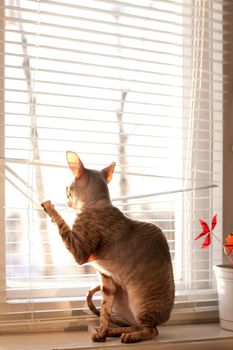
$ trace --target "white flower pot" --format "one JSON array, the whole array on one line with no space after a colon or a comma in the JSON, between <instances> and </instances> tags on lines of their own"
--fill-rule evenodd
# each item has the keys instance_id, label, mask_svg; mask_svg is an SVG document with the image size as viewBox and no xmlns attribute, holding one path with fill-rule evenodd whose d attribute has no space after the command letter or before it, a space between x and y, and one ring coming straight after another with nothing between
<instances>
[{"instance_id":1,"label":"white flower pot","mask_svg":"<svg viewBox=\"0 0 233 350\"><path fill-rule=\"evenodd\" d=\"M217 283L217 287L219 303L219 308L220 326L225 329L233 331L233 265L218 265L214 267Z\"/></svg>"}]
</instances>

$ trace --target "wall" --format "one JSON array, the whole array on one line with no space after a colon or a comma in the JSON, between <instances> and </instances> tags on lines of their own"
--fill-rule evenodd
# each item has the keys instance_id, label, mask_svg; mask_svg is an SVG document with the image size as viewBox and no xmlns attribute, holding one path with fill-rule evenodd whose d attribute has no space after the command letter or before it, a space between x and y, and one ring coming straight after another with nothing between
<instances>
[{"instance_id":1,"label":"wall","mask_svg":"<svg viewBox=\"0 0 233 350\"><path fill-rule=\"evenodd\" d=\"M225 55L228 63L224 66L225 82L228 86L228 90L225 99L224 112L223 135L223 203L223 232L225 236L228 232L233 232L233 23L232 19L233 7L233 2L225 1L226 11L226 17L229 16L231 17L230 25L228 29L228 34L225 36L224 41L229 53Z\"/></svg>"}]
</instances>

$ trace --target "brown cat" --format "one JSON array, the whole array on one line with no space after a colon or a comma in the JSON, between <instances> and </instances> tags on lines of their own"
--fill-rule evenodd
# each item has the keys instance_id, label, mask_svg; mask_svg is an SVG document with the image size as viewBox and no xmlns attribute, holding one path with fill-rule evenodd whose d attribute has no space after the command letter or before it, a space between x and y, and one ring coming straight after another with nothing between
<instances>
[{"instance_id":1,"label":"brown cat","mask_svg":"<svg viewBox=\"0 0 233 350\"><path fill-rule=\"evenodd\" d=\"M46 212L57 225L61 236L68 249L73 255L78 264L91 262L99 273L101 280L102 302L100 312L100 326L93 336L93 341L105 341L107 336L120 336L123 343L136 342L152 338L158 334L157 326L169 319L174 302L174 285L171 258L166 238L160 229L153 224L132 220L128 218L118 209L111 204L107 183L111 180L115 166L115 162L101 171L86 169L76 153L67 151L67 160L74 176L73 182L66 189L68 201L68 205L79 212L71 229L66 223L50 202L46 201L41 204ZM130 327L123 327L109 328L109 321L113 311L126 325Z\"/></svg>"}]
</instances>

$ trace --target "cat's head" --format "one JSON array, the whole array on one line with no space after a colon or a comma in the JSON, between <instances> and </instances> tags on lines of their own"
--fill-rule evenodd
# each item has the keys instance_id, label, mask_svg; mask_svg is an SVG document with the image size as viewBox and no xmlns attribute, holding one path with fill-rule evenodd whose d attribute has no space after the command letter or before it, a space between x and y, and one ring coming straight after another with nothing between
<instances>
[{"instance_id":1,"label":"cat's head","mask_svg":"<svg viewBox=\"0 0 233 350\"><path fill-rule=\"evenodd\" d=\"M108 188L107 184L111 181L113 173L116 163L112 163L107 167L99 171L85 168L82 162L78 156L75 152L67 151L66 154L67 161L71 170L73 174L74 178L72 182L66 189L66 193L68 201L67 205L75 210L79 210L85 205L94 205L98 203L104 203L110 200Z\"/></svg>"}]
</instances>

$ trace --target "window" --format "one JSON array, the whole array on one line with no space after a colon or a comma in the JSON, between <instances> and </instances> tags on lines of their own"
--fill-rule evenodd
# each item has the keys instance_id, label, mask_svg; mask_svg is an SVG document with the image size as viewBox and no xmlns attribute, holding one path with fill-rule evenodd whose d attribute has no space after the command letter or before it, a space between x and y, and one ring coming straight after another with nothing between
<instances>
[{"instance_id":1,"label":"window","mask_svg":"<svg viewBox=\"0 0 233 350\"><path fill-rule=\"evenodd\" d=\"M47 219L40 207L40 201L50 198L68 222L72 223L74 215L65 205L65 187L72 177L64 159L66 150L76 150L87 167L101 169L113 161L117 162L116 174L109 186L113 203L131 217L156 223L163 228L171 249L176 283L176 304L173 316L192 310L192 317L199 317L199 311L216 310L217 301L212 265L221 260L221 255L215 246L207 251L202 251L192 241L199 229L198 218L210 219L213 213L218 212L219 225L216 231L221 232L222 202L222 129L223 107L223 10L221 1L204 2L196 0L156 1L116 1L94 0L81 1L67 0L6 0L1 10L3 61L1 79L1 190L0 290L2 330L14 320L20 329L42 327L56 321L58 327L87 321L85 298L86 290L97 282L95 273L89 265L78 267L63 245L55 227Z\"/></svg>"}]
</instances>

